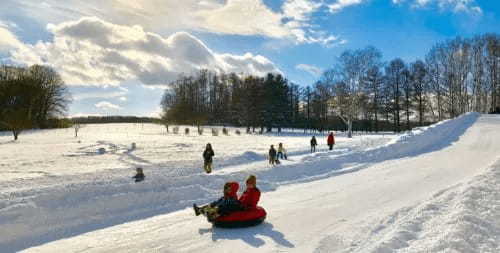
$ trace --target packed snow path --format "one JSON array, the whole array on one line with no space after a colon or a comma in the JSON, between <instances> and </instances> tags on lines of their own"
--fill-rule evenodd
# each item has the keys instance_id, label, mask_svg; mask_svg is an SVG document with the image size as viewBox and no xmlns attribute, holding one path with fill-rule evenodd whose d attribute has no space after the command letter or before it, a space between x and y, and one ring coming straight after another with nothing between
<instances>
[{"instance_id":1,"label":"packed snow path","mask_svg":"<svg viewBox=\"0 0 500 253\"><path fill-rule=\"evenodd\" d=\"M257 174L265 191L260 204L269 212L265 223L257 227L232 230L213 228L201 217L193 217L192 210L187 209L89 232L74 237L58 240L25 250L31 252L251 252L257 251L262 252L386 252L403 251L420 252L451 251L468 252L472 249L481 252L496 252L499 248L499 225L500 199L499 193L500 147L500 118L496 116L468 114L458 119L442 123L421 131L415 131L416 135L405 136L385 146L356 152L304 155L297 161L268 170L250 164L250 171ZM231 176L241 181L239 165L218 171L211 179L220 184ZM19 250L19 240L2 247ZM198 183L196 179L191 181L192 186Z\"/></svg>"}]
</instances>

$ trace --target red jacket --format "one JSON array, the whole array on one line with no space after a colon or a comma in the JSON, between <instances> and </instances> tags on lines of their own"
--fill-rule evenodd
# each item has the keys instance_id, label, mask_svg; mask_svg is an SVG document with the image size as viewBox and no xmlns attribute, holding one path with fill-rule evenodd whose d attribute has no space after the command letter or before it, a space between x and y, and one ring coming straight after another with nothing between
<instances>
[{"instance_id":1,"label":"red jacket","mask_svg":"<svg viewBox=\"0 0 500 253\"><path fill-rule=\"evenodd\" d=\"M254 187L255 188L247 188L247 189L241 196L239 200L241 203L245 208L246 209L255 209L260 198L260 191L258 188Z\"/></svg>"},{"instance_id":2,"label":"red jacket","mask_svg":"<svg viewBox=\"0 0 500 253\"><path fill-rule=\"evenodd\" d=\"M335 140L333 134L330 134L327 139L328 146L329 145L335 144Z\"/></svg>"}]
</instances>

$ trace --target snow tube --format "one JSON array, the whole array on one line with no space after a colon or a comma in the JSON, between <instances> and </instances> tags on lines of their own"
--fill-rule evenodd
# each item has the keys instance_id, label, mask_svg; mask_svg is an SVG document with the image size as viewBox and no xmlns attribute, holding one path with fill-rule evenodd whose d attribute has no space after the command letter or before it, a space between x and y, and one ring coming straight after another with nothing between
<instances>
[{"instance_id":1,"label":"snow tube","mask_svg":"<svg viewBox=\"0 0 500 253\"><path fill-rule=\"evenodd\" d=\"M261 223L265 220L267 214L265 210L261 207L258 206L254 209L250 210L240 211L234 212L228 215L220 217L211 222L217 227L230 228L236 228L253 226L257 225Z\"/></svg>"}]
</instances>

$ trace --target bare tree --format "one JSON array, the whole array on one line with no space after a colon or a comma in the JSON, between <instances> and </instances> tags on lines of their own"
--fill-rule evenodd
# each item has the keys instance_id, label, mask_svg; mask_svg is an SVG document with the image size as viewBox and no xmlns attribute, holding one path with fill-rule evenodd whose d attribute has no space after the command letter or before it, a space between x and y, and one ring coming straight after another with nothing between
<instances>
[{"instance_id":1,"label":"bare tree","mask_svg":"<svg viewBox=\"0 0 500 253\"><path fill-rule=\"evenodd\" d=\"M397 58L397 59L392 60L386 68L386 76L387 86L390 87L391 94L392 100L392 108L394 124L394 131L399 132L401 131L400 117L401 113L401 102L400 102L402 94L402 88L405 81L406 66L402 59Z\"/></svg>"},{"instance_id":2,"label":"bare tree","mask_svg":"<svg viewBox=\"0 0 500 253\"><path fill-rule=\"evenodd\" d=\"M425 65L421 60L417 60L416 62L412 63L410 67L411 77L411 82L413 89L413 98L417 104L417 110L419 118L419 126L422 126L424 121L425 107L426 103L426 99L425 95L427 91L427 71Z\"/></svg>"},{"instance_id":3,"label":"bare tree","mask_svg":"<svg viewBox=\"0 0 500 253\"><path fill-rule=\"evenodd\" d=\"M359 111L360 103L364 96L363 89L363 80L368 70L374 66L380 66L380 63L382 55L378 50L373 47L368 47L364 49L353 51L348 50L343 52L338 59L335 68L325 72L322 77L322 81L334 87L333 91L335 94L332 105L335 107L334 109L347 126L348 130L348 137L352 139L352 122L357 118Z\"/></svg>"}]
</instances>

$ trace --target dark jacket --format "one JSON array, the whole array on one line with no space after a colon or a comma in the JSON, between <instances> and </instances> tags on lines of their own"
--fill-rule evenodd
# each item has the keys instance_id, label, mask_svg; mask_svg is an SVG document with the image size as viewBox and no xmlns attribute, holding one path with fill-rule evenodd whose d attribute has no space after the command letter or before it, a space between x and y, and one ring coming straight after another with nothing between
<instances>
[{"instance_id":1,"label":"dark jacket","mask_svg":"<svg viewBox=\"0 0 500 253\"><path fill-rule=\"evenodd\" d=\"M212 157L214 156L214 152L213 149L205 149L205 151L203 153L203 157L205 162L212 162Z\"/></svg>"},{"instance_id":2,"label":"dark jacket","mask_svg":"<svg viewBox=\"0 0 500 253\"><path fill-rule=\"evenodd\" d=\"M131 178L134 178L135 180L135 182L140 182L144 180L145 179L145 175L142 173L137 173L136 175Z\"/></svg>"},{"instance_id":3,"label":"dark jacket","mask_svg":"<svg viewBox=\"0 0 500 253\"><path fill-rule=\"evenodd\" d=\"M245 209L255 209L260 198L261 193L259 189L255 187L255 188L246 189L246 190L241 196L239 200Z\"/></svg>"},{"instance_id":4,"label":"dark jacket","mask_svg":"<svg viewBox=\"0 0 500 253\"><path fill-rule=\"evenodd\" d=\"M276 157L276 153L277 154L275 149L274 148L270 148L269 153L269 157Z\"/></svg>"},{"instance_id":5,"label":"dark jacket","mask_svg":"<svg viewBox=\"0 0 500 253\"><path fill-rule=\"evenodd\" d=\"M311 144L311 146L316 146L317 144L317 142L315 138L312 138L310 142Z\"/></svg>"},{"instance_id":6,"label":"dark jacket","mask_svg":"<svg viewBox=\"0 0 500 253\"><path fill-rule=\"evenodd\" d=\"M240 211L244 209L240 202L237 198L237 192L239 188L239 186L237 182L231 182L231 192L218 200L211 203L210 206L213 207L217 207L219 215L223 216L236 211Z\"/></svg>"}]
</instances>

